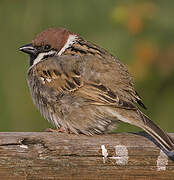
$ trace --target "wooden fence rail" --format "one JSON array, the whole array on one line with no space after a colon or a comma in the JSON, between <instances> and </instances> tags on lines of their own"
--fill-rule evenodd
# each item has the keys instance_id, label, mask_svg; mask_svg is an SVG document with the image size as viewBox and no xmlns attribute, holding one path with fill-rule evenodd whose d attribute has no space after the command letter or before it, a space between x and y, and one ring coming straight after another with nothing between
<instances>
[{"instance_id":1,"label":"wooden fence rail","mask_svg":"<svg viewBox=\"0 0 174 180\"><path fill-rule=\"evenodd\" d=\"M128 180L159 179L174 180L174 161L170 158L156 145L150 140L142 134L121 133L102 135L96 135L92 137L81 135L41 132L9 132L5 133L0 133L0 180L21 180L25 179L30 180L37 180L70 179L116 179ZM170 134L174 139L174 133Z\"/></svg>"}]
</instances>

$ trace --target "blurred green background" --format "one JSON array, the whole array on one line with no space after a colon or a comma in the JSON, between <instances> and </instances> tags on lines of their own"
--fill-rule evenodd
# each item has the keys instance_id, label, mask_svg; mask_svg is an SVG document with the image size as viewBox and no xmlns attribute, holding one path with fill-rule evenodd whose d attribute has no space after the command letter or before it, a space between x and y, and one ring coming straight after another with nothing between
<instances>
[{"instance_id":1,"label":"blurred green background","mask_svg":"<svg viewBox=\"0 0 174 180\"><path fill-rule=\"evenodd\" d=\"M103 47L114 55L120 58L122 62L128 64L129 70L134 77L137 90L142 97L148 109L146 112L156 123L169 132L174 132L174 33L174 1L168 0L123 0L87 0L66 1L64 0L29 0L0 0L0 20L1 24L0 31L0 117L0 131L42 131L46 128L51 126L40 114L34 106L32 102L26 80L26 73L29 61L26 55L18 51L18 47L29 43L36 34L50 27L65 27L74 32L79 33L82 37ZM126 125L122 125L117 131L139 131L140 129Z\"/></svg>"}]
</instances>

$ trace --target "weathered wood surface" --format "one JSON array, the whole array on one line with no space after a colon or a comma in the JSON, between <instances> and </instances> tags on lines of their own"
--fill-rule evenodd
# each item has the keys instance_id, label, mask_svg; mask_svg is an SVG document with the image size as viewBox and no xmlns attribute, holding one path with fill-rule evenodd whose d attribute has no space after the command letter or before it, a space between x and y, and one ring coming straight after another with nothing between
<instances>
[{"instance_id":1,"label":"weathered wood surface","mask_svg":"<svg viewBox=\"0 0 174 180\"><path fill-rule=\"evenodd\" d=\"M103 135L97 135L90 137L84 135L80 135L48 133L44 132L36 133L0 133L0 180L21 180L25 179L29 180L76 179L122 179L126 180L131 179L136 180L149 179L168 179L166 180L174 179L174 161L170 159L150 140L140 135L128 133L123 133ZM174 138L174 133L170 135Z\"/></svg>"}]
</instances>

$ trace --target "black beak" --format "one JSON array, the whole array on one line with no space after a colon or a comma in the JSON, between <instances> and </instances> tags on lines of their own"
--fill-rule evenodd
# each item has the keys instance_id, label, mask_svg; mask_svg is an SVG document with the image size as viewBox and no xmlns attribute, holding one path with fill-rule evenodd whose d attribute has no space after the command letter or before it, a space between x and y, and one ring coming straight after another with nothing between
<instances>
[{"instance_id":1,"label":"black beak","mask_svg":"<svg viewBox=\"0 0 174 180\"><path fill-rule=\"evenodd\" d=\"M25 45L20 47L19 50L30 55L34 55L32 56L36 55L37 51L35 50L37 49L32 46L32 43Z\"/></svg>"}]
</instances>

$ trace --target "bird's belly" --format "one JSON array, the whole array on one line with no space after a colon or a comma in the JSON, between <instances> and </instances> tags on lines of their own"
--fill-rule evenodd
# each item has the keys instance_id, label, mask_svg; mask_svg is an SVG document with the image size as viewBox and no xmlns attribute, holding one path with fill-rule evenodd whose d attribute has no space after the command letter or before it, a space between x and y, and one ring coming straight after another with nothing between
<instances>
[{"instance_id":1,"label":"bird's belly","mask_svg":"<svg viewBox=\"0 0 174 180\"><path fill-rule=\"evenodd\" d=\"M44 117L46 119L57 128L63 127L68 130L76 134L81 133L85 134L90 135L98 133L102 133L111 129L115 126L117 119L123 118L120 116L107 106L100 106L92 104L89 100L82 97L78 97L72 94L74 93L65 94L61 95L56 93L56 91L47 90L39 89L42 87L36 86L30 83L29 85L32 97L35 105L36 105L40 112Z\"/></svg>"}]
</instances>

